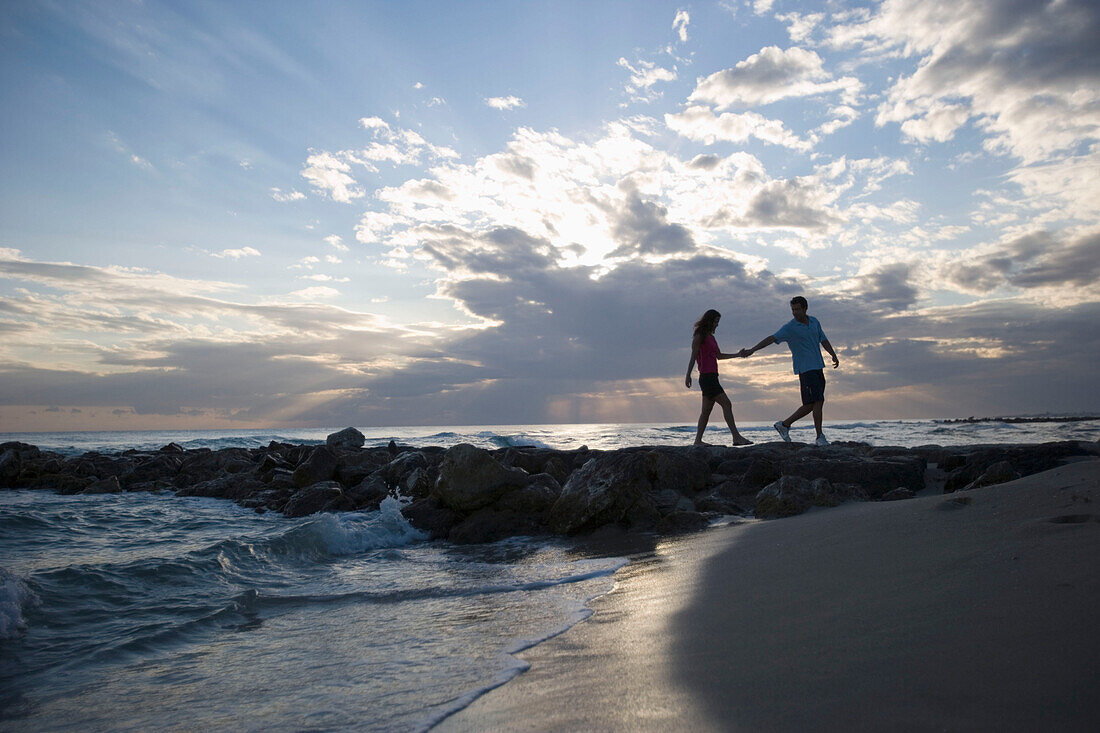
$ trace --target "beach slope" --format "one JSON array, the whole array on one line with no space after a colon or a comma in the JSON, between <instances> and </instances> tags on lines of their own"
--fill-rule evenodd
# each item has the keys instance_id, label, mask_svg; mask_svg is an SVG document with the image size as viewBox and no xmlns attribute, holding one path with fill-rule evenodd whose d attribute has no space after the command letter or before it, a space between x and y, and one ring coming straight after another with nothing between
<instances>
[{"instance_id":1,"label":"beach slope","mask_svg":"<svg viewBox=\"0 0 1100 733\"><path fill-rule=\"evenodd\" d=\"M742 524L660 544L653 555L626 568L614 591L593 603L595 616L563 635L522 653L531 669L442 723L436 730L1093 730L1100 719L1100 625L1100 461L1089 459L997 486L894 502L854 503L782 520Z\"/></svg>"}]
</instances>

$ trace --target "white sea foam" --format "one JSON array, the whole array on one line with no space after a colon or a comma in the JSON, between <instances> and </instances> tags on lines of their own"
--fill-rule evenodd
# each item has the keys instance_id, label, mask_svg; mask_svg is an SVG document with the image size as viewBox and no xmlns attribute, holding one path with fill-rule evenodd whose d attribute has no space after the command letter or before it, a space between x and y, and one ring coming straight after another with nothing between
<instances>
[{"instance_id":1,"label":"white sea foam","mask_svg":"<svg viewBox=\"0 0 1100 733\"><path fill-rule=\"evenodd\" d=\"M4 568L0 568L0 639L10 639L25 629L23 614L23 609L36 600L34 594L19 577Z\"/></svg>"},{"instance_id":2,"label":"white sea foam","mask_svg":"<svg viewBox=\"0 0 1100 733\"><path fill-rule=\"evenodd\" d=\"M401 513L401 505L395 498L388 497L382 501L379 511L368 512L324 513L310 518L304 526L317 534L330 554L336 556L351 555L371 550L403 546L427 540L428 534L413 527Z\"/></svg>"}]
</instances>

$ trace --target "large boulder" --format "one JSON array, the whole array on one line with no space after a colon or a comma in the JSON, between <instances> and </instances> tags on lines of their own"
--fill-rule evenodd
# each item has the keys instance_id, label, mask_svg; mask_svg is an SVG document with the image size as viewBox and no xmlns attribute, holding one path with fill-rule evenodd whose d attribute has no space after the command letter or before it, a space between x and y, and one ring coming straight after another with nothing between
<instances>
[{"instance_id":1,"label":"large boulder","mask_svg":"<svg viewBox=\"0 0 1100 733\"><path fill-rule=\"evenodd\" d=\"M682 450L657 450L651 452L649 459L651 463L651 483L656 490L671 490L683 495L693 495L706 489L710 472L708 463Z\"/></svg>"},{"instance_id":2,"label":"large boulder","mask_svg":"<svg viewBox=\"0 0 1100 733\"><path fill-rule=\"evenodd\" d=\"M757 494L755 508L755 515L760 518L773 518L793 516L804 512L813 505L810 480L800 476L782 476L781 478L765 487Z\"/></svg>"},{"instance_id":3,"label":"large boulder","mask_svg":"<svg viewBox=\"0 0 1100 733\"><path fill-rule=\"evenodd\" d=\"M354 510L364 509L373 510L378 509L381 503L389 494L389 488L383 479L376 474L365 478L358 484L345 492Z\"/></svg>"},{"instance_id":4,"label":"large boulder","mask_svg":"<svg viewBox=\"0 0 1100 733\"><path fill-rule=\"evenodd\" d=\"M876 499L895 488L904 487L916 492L924 488L925 459L920 456L893 456L876 460L859 456L835 457L822 457L797 455L785 461L781 468L783 476L798 476L808 479L823 478L835 483L857 484L872 498Z\"/></svg>"},{"instance_id":5,"label":"large boulder","mask_svg":"<svg viewBox=\"0 0 1100 733\"><path fill-rule=\"evenodd\" d=\"M365 442L365 436L354 427L349 427L327 436L325 444L331 448L342 449L354 449L361 448Z\"/></svg>"},{"instance_id":6,"label":"large boulder","mask_svg":"<svg viewBox=\"0 0 1100 733\"><path fill-rule=\"evenodd\" d=\"M512 536L537 534L541 532L542 528L537 519L525 513L491 507L485 507L474 512L451 528L448 534L448 539L455 544L468 544L492 542Z\"/></svg>"},{"instance_id":7,"label":"large boulder","mask_svg":"<svg viewBox=\"0 0 1100 733\"><path fill-rule=\"evenodd\" d=\"M524 486L506 493L494 506L499 509L511 511L525 516L541 518L560 496L562 488L552 475L544 472L530 477L528 483Z\"/></svg>"},{"instance_id":8,"label":"large boulder","mask_svg":"<svg viewBox=\"0 0 1100 733\"><path fill-rule=\"evenodd\" d=\"M987 468L979 477L965 488L970 489L985 487L1008 482L1020 478L1020 475L1008 461L998 461Z\"/></svg>"},{"instance_id":9,"label":"large boulder","mask_svg":"<svg viewBox=\"0 0 1100 733\"><path fill-rule=\"evenodd\" d=\"M430 497L412 502L401 510L403 515L415 528L428 532L431 539L447 538L451 529L462 520L462 516L451 509L440 504L437 499Z\"/></svg>"},{"instance_id":10,"label":"large boulder","mask_svg":"<svg viewBox=\"0 0 1100 733\"><path fill-rule=\"evenodd\" d=\"M292 481L296 487L302 488L333 479L338 463L336 454L326 446L317 446L303 463L295 469L292 475Z\"/></svg>"},{"instance_id":11,"label":"large boulder","mask_svg":"<svg viewBox=\"0 0 1100 733\"><path fill-rule=\"evenodd\" d=\"M343 503L344 495L342 489L338 483L333 481L323 481L302 489L292 495L283 509L284 515L288 517L297 517L306 516L329 508L337 504Z\"/></svg>"},{"instance_id":12,"label":"large boulder","mask_svg":"<svg viewBox=\"0 0 1100 733\"><path fill-rule=\"evenodd\" d=\"M79 492L82 494L97 494L120 493L122 490L119 480L115 475L110 477L96 481L88 485Z\"/></svg>"},{"instance_id":13,"label":"large boulder","mask_svg":"<svg viewBox=\"0 0 1100 733\"><path fill-rule=\"evenodd\" d=\"M407 476L417 469L424 469L429 467L429 463L425 454L420 451L408 451L400 453L386 464L376 470L376 474L392 487L399 487L406 483Z\"/></svg>"},{"instance_id":14,"label":"large boulder","mask_svg":"<svg viewBox=\"0 0 1100 733\"><path fill-rule=\"evenodd\" d=\"M264 485L261 481L251 476L243 476L239 475L227 475L192 484L179 489L176 493L181 496L195 496L219 498L240 501L249 497L256 493L270 487Z\"/></svg>"},{"instance_id":15,"label":"large boulder","mask_svg":"<svg viewBox=\"0 0 1100 733\"><path fill-rule=\"evenodd\" d=\"M520 468L505 467L496 461L488 451L468 444L459 444L447 450L439 469L439 474L430 495L444 505L455 511L466 514L491 504L510 490L523 486L528 482L528 474Z\"/></svg>"},{"instance_id":16,"label":"large boulder","mask_svg":"<svg viewBox=\"0 0 1100 733\"><path fill-rule=\"evenodd\" d=\"M591 459L572 474L563 489L561 495L550 510L549 523L554 532L568 534L593 529L605 524L624 520L635 506L647 499L652 487L650 477L653 466L652 453L619 451L600 455ZM644 517L648 512L639 506L640 512L633 512Z\"/></svg>"}]
</instances>

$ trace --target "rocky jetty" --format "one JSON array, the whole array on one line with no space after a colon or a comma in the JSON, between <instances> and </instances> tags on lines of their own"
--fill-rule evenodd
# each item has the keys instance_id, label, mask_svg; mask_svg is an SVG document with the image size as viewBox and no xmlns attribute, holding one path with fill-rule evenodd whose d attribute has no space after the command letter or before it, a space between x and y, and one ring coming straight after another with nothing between
<instances>
[{"instance_id":1,"label":"rocky jetty","mask_svg":"<svg viewBox=\"0 0 1100 733\"><path fill-rule=\"evenodd\" d=\"M449 448L400 446L365 447L362 434L350 427L332 435L321 445L296 445L273 442L260 449L186 450L172 443L156 451L130 450L115 454L88 453L72 458L19 442L0 443L0 488L47 489L69 494L172 491L179 495L225 498L259 511L278 511L292 518L317 512L374 509L388 496L400 500L407 520L436 537L462 543L488 542L515 535L585 534L610 524L632 530L668 534L700 529L716 516L733 514L766 518L792 516L815 506L834 506L845 501L890 501L907 499L922 491L954 491L992 486L1076 460L1100 457L1100 443L1074 441L1028 445L876 447L861 443L838 443L826 447L778 442L741 447L636 447L607 451L512 447L487 451L464 443Z\"/></svg>"}]
</instances>

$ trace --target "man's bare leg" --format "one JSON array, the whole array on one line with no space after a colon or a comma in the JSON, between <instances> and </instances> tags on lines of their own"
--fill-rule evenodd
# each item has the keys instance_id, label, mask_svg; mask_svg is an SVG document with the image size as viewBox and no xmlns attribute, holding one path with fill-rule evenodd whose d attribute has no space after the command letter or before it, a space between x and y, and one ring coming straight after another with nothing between
<instances>
[{"instance_id":1,"label":"man's bare leg","mask_svg":"<svg viewBox=\"0 0 1100 733\"><path fill-rule=\"evenodd\" d=\"M817 401L812 404L813 421L817 436L823 435L822 429L823 411L823 401Z\"/></svg>"},{"instance_id":2,"label":"man's bare leg","mask_svg":"<svg viewBox=\"0 0 1100 733\"><path fill-rule=\"evenodd\" d=\"M815 407L812 405L803 405L786 419L782 424L786 427L792 427L793 423L812 412Z\"/></svg>"}]
</instances>

